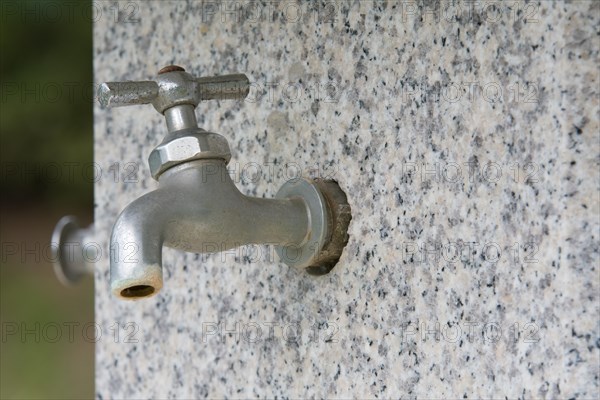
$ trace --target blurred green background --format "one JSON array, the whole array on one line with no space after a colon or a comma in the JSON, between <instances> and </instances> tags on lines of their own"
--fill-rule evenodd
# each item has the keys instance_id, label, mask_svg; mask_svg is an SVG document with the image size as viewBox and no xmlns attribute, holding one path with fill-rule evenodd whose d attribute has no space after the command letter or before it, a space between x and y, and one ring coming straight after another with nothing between
<instances>
[{"instance_id":1,"label":"blurred green background","mask_svg":"<svg viewBox=\"0 0 600 400\"><path fill-rule=\"evenodd\" d=\"M56 279L46 250L55 224L62 215L72 214L78 217L84 226L93 221L93 180L88 175L93 156L92 108L93 95L91 2L55 1L1 1L0 6L0 106L0 240L2 244L0 275L0 321L2 325L2 337L0 353L0 397L8 399L33 399L38 398L73 399L92 398L94 394L94 343L85 339L82 326L94 322L94 300L93 279L89 276L80 284L71 288L63 287ZM63 335L55 341L56 330L47 324L58 324ZM74 325L73 341L69 337L68 324ZM23 334L25 329L38 333L38 342L35 333ZM18 332L9 334L16 327Z\"/></svg>"}]
</instances>

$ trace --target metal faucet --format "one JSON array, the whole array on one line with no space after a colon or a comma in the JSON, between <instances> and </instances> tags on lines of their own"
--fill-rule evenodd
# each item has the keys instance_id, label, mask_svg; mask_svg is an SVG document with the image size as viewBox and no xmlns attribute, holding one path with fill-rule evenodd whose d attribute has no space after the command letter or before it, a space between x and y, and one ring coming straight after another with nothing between
<instances>
[{"instance_id":1,"label":"metal faucet","mask_svg":"<svg viewBox=\"0 0 600 400\"><path fill-rule=\"evenodd\" d=\"M248 94L250 86L248 78L242 74L196 78L179 66L168 66L159 71L155 81L103 83L98 90L101 105L111 107L139 104L150 104L165 117L168 133L162 142L150 153L148 161L152 176L160 183L157 189L135 200L124 209L114 224L110 246L110 269L111 291L118 297L125 299L137 299L155 295L162 287L162 245L190 252L203 253L221 251L249 244L273 244L282 261L288 265L300 268L311 274L320 275L328 273L338 261L348 238L347 231L351 216L346 196L334 180L299 178L286 182L273 199L248 197L241 193L234 184L226 168L231 156L227 140L219 134L208 132L198 127L194 109L201 101L215 99L244 99Z\"/></svg>"},{"instance_id":2,"label":"metal faucet","mask_svg":"<svg viewBox=\"0 0 600 400\"><path fill-rule=\"evenodd\" d=\"M101 257L101 250L99 245L93 241L93 236L94 226L90 225L85 228L81 227L76 217L72 216L64 216L58 222L53 231L50 249L51 247L52 262L55 274L58 280L65 286L71 286L77 283L86 275L93 275L94 271L94 263Z\"/></svg>"}]
</instances>

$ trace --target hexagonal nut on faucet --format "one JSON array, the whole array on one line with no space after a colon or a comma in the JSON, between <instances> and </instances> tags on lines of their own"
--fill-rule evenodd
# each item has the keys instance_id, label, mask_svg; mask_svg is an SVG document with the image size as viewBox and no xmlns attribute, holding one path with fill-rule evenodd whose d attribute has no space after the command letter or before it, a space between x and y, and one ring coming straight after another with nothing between
<instances>
[{"instance_id":1,"label":"hexagonal nut on faucet","mask_svg":"<svg viewBox=\"0 0 600 400\"><path fill-rule=\"evenodd\" d=\"M211 159L220 158L224 160L227 164L231 158L231 153L227 140L222 136L218 134L205 131L201 129L191 130L178 131L167 135L163 141L150 153L148 161L152 177L157 180L162 173L174 166L186 162L199 159Z\"/></svg>"}]
</instances>

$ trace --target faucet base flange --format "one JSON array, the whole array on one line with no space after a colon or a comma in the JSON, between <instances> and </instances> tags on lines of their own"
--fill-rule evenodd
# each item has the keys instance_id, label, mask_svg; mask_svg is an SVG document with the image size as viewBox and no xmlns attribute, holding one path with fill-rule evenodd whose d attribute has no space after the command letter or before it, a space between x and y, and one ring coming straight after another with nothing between
<instances>
[{"instance_id":1,"label":"faucet base flange","mask_svg":"<svg viewBox=\"0 0 600 400\"><path fill-rule=\"evenodd\" d=\"M275 246L276 250L279 256L287 265L303 269L311 275L323 275L329 273L338 261L348 240L347 230L351 219L351 210L345 194L334 180L313 179L306 179L302 178L286 182L278 192L275 198L302 198L306 203L310 218L310 229L307 240L301 246Z\"/></svg>"},{"instance_id":2,"label":"faucet base flange","mask_svg":"<svg viewBox=\"0 0 600 400\"><path fill-rule=\"evenodd\" d=\"M339 186L337 182L330 180L316 179L315 183L321 191L326 200L328 211L330 214L330 229L331 233L329 239L312 264L306 268L306 272L312 275L323 275L329 273L338 262L347 243L349 238L348 233L348 229L351 219L351 209L345 194Z\"/></svg>"}]
</instances>

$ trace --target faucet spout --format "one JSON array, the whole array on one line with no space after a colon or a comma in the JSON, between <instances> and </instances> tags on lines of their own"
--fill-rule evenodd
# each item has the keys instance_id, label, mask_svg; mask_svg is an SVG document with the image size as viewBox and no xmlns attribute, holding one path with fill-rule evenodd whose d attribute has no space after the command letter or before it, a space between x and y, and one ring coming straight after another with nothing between
<instances>
[{"instance_id":1,"label":"faucet spout","mask_svg":"<svg viewBox=\"0 0 600 400\"><path fill-rule=\"evenodd\" d=\"M248 197L239 192L227 172L225 161L221 159L204 159L184 163L171 168L160 175L159 188L139 198L126 207L118 218L113 228L111 240L111 290L116 296L126 299L136 299L155 295L162 287L162 245L190 252L203 253L221 251L249 244L273 244L279 247L300 247L307 241L311 228L311 214L305 201L301 197L268 199Z\"/></svg>"}]
</instances>

